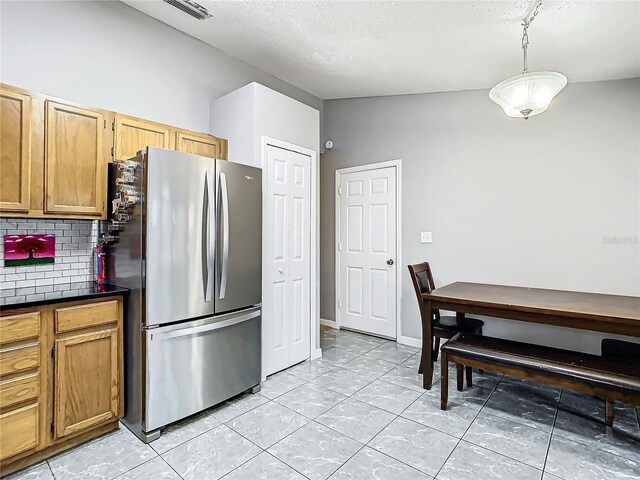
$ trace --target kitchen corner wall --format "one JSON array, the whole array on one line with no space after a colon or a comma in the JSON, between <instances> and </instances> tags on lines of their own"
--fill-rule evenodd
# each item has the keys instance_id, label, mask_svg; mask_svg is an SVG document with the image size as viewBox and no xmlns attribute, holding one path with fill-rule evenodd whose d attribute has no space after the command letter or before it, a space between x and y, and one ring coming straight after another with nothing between
<instances>
[{"instance_id":1,"label":"kitchen corner wall","mask_svg":"<svg viewBox=\"0 0 640 480\"><path fill-rule=\"evenodd\" d=\"M421 336L418 308L406 264L430 261L438 285L464 281L640 296L640 78L624 80L568 84L545 113L525 120L507 118L484 90L325 101L324 140L332 139L335 147L321 156L321 318L334 319L334 186L336 169L402 158L402 266L402 335L417 338ZM487 334L599 353L600 334L490 319L485 330ZM420 244L420 231L433 231L433 244Z\"/></svg>"},{"instance_id":2,"label":"kitchen corner wall","mask_svg":"<svg viewBox=\"0 0 640 480\"><path fill-rule=\"evenodd\" d=\"M97 241L98 229L98 221L82 220L56 220L0 218L0 289L16 289L16 296L30 295L33 300L46 299L48 294L55 291L59 285L79 282L94 281L94 270L93 247ZM4 267L4 235L17 235L20 234L55 234L55 263L51 265L46 265L11 267Z\"/></svg>"}]
</instances>

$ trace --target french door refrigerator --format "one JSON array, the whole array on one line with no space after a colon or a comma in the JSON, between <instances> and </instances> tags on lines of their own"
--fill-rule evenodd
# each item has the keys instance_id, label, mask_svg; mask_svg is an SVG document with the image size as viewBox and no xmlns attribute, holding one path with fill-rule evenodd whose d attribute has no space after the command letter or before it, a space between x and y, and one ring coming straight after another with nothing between
<instances>
[{"instance_id":1,"label":"french door refrigerator","mask_svg":"<svg viewBox=\"0 0 640 480\"><path fill-rule=\"evenodd\" d=\"M214 405L249 389L259 390L261 375L261 254L262 182L260 169L190 154L149 147L131 161L137 162L133 186L138 200L110 253L112 265L110 282L130 288L125 325L125 424L144 441L149 442L159 437L164 426Z\"/></svg>"}]
</instances>

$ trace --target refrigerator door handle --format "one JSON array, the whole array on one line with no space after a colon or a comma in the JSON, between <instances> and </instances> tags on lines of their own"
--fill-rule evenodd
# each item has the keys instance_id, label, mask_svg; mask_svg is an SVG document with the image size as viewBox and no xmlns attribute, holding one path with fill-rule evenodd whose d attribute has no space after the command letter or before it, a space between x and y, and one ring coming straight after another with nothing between
<instances>
[{"instance_id":1,"label":"refrigerator door handle","mask_svg":"<svg viewBox=\"0 0 640 480\"><path fill-rule=\"evenodd\" d=\"M157 340L196 335L217 330L244 322L260 316L262 311L257 310L252 312L232 318L203 325L172 330L165 332L151 332L151 340Z\"/></svg>"},{"instance_id":2,"label":"refrigerator door handle","mask_svg":"<svg viewBox=\"0 0 640 480\"><path fill-rule=\"evenodd\" d=\"M222 250L221 273L219 296L220 299L224 299L226 295L226 289L228 273L229 243L229 212L228 195L226 177L225 172L220 172L220 181L222 220Z\"/></svg>"},{"instance_id":3,"label":"refrigerator door handle","mask_svg":"<svg viewBox=\"0 0 640 480\"><path fill-rule=\"evenodd\" d=\"M212 301L214 267L213 262L214 255L212 251L211 220L214 214L213 211L214 200L213 193L213 183L211 177L211 171L207 170L205 173L203 199L202 245L203 286L205 303Z\"/></svg>"}]
</instances>

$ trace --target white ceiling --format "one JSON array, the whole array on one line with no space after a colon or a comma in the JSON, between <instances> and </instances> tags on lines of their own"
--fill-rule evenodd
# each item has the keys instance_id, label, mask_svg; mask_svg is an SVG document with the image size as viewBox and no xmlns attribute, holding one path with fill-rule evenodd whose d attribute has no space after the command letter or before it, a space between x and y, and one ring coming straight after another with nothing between
<instances>
[{"instance_id":1,"label":"white ceiling","mask_svg":"<svg viewBox=\"0 0 640 480\"><path fill-rule=\"evenodd\" d=\"M148 1L123 0L128 4L184 32L249 63L323 99L417 93L488 88L507 77L522 72L521 19L536 0L474 1L222 1L198 0L214 14L212 18L202 21L194 19L160 0ZM554 70L562 72L573 82L640 77L640 1L546 0L530 29L529 70Z\"/></svg>"}]
</instances>

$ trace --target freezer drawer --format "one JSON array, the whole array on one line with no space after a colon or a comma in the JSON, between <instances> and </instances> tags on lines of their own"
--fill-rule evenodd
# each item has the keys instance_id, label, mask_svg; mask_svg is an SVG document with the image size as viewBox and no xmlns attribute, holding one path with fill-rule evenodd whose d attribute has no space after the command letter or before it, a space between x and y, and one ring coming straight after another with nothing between
<instances>
[{"instance_id":1,"label":"freezer drawer","mask_svg":"<svg viewBox=\"0 0 640 480\"><path fill-rule=\"evenodd\" d=\"M219 403L260 383L261 377L261 313L259 307L242 311L145 331L147 353L146 378L146 415L143 421L143 431L149 432Z\"/></svg>"}]
</instances>

